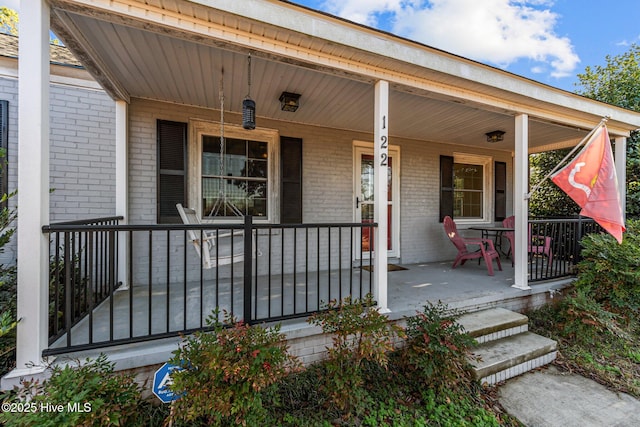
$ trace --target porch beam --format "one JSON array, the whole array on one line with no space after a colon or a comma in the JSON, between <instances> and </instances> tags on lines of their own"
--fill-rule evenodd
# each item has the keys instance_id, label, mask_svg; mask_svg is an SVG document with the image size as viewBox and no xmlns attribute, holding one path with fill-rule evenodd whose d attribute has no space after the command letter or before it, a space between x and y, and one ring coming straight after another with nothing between
<instances>
[{"instance_id":1,"label":"porch beam","mask_svg":"<svg viewBox=\"0 0 640 427\"><path fill-rule=\"evenodd\" d=\"M389 160L388 151L389 142L388 138L389 116L388 112L389 102L389 83L385 81L378 81L375 85L374 130L374 220L378 225L374 232L374 284L374 296L381 312L388 312L387 291L387 256L388 246L387 242L388 230L388 164Z\"/></svg>"},{"instance_id":2,"label":"porch beam","mask_svg":"<svg viewBox=\"0 0 640 427\"><path fill-rule=\"evenodd\" d=\"M118 100L115 104L115 190L116 216L122 216L121 224L128 224L128 114L128 104L124 101ZM127 274L129 270L128 265L129 256L128 255L128 242L129 232L121 232L118 238L118 264L117 279L122 285L120 289L125 289L129 286Z\"/></svg>"},{"instance_id":3,"label":"porch beam","mask_svg":"<svg viewBox=\"0 0 640 427\"><path fill-rule=\"evenodd\" d=\"M526 196L529 184L528 145L528 115L524 114L520 114L515 117L515 140L514 173L515 178L514 193L515 237L515 247L512 253L514 257L514 283L512 287L524 290L529 290L527 271L528 252L527 248L528 230L528 200Z\"/></svg>"},{"instance_id":4,"label":"porch beam","mask_svg":"<svg viewBox=\"0 0 640 427\"><path fill-rule=\"evenodd\" d=\"M614 139L615 145L615 154L614 152L616 173L618 181L619 190L623 219L626 220L626 164L627 160L626 156L627 148L627 137L617 137Z\"/></svg>"},{"instance_id":5,"label":"porch beam","mask_svg":"<svg viewBox=\"0 0 640 427\"><path fill-rule=\"evenodd\" d=\"M19 226L17 230L17 313L19 321L17 329L17 363L16 372L25 375L39 372L43 369L42 352L48 345L48 284L49 262L49 238L41 230L49 221L49 70L49 32L50 10L46 0L22 0L20 12L19 76L18 143L18 188Z\"/></svg>"}]
</instances>

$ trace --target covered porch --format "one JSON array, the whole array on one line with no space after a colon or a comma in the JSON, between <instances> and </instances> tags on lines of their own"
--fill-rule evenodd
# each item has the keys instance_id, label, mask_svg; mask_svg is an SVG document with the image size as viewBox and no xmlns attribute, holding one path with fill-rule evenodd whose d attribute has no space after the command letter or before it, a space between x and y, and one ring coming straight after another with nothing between
<instances>
[{"instance_id":1,"label":"covered porch","mask_svg":"<svg viewBox=\"0 0 640 427\"><path fill-rule=\"evenodd\" d=\"M231 225L212 230L210 225L193 226L165 225L148 226L118 225L118 218L106 218L85 224L75 222L51 225L44 230L51 238L49 345L43 354L51 355L93 350L170 338L205 328L214 310L219 311L217 319L222 322L225 312L252 324L282 322L304 325L307 316L322 309L330 301L348 297L362 299L368 294L387 301L387 311L393 320L412 315L428 303L442 302L456 309L472 311L490 307L501 307L517 310L535 307L546 301L571 280L579 255L579 239L586 233L599 231L589 219L533 220L530 226L552 238L553 258L532 251L526 265L529 289L524 291L514 286L516 273L510 258L502 254L502 269L494 268L494 275L489 275L483 260L471 260L454 269L451 260L410 264L388 264L385 269L386 289L376 288L375 254L364 235L372 235L377 224L337 223L286 225L254 225L248 216L241 229ZM207 254L213 258L207 263L203 254L195 249L188 236L215 235L232 231L245 233L239 241L218 239L218 247ZM138 248L126 259L128 286L117 280L120 239ZM243 256L237 263L223 263L223 253L230 249ZM221 247L230 244L238 248Z\"/></svg>"},{"instance_id":2,"label":"covered porch","mask_svg":"<svg viewBox=\"0 0 640 427\"><path fill-rule=\"evenodd\" d=\"M436 294L435 290L467 292L456 286L487 281L485 267L470 263L446 274L448 278L474 271L473 279L436 280L439 263L454 256L440 222L447 209L457 209L460 227L498 225L504 216L515 215L514 269L508 260L487 286L500 292L534 292L539 272L562 271L568 276L576 255L554 256L553 265L528 254L526 238L529 221L527 199L529 153L574 146L605 116L610 116L609 129L615 140L616 165L623 188L627 135L640 125L640 115L584 98L425 46L286 2L256 0L207 2L178 0L136 1L42 0L21 14L19 158L19 195L21 214L18 232L18 376L29 372L59 339L67 349L79 344L94 347L163 338L202 327L211 300L256 321L304 317L327 298L372 292L381 309L397 313L412 310ZM115 102L114 214L120 224L68 224L54 227L49 199L49 63L46 56L50 28L67 45ZM175 203L194 208L205 224L192 229L244 229L244 263L204 272L186 243L187 226L176 225ZM257 220L248 226L230 215L212 215L217 202L214 181L239 191L237 206ZM453 166L478 165L478 188L460 188L461 204L443 203L443 196L454 202ZM300 230L277 252L270 244L257 255L250 236L265 244L269 228ZM232 171L210 167L223 157L224 138L234 139L241 165ZM247 124L242 105L248 91L256 105L254 122ZM296 112L278 100L284 92L302 95ZM308 257L296 255L313 227L327 229L310 240ZM556 239L559 251L576 247L576 234ZM361 229L367 229L377 248L364 246ZM99 241L106 245L83 257L77 254ZM387 272L388 262L408 266L408 270ZM79 331L86 323L95 326L95 336ZM89 205L77 218L91 218ZM503 140L486 137L499 129ZM51 269L51 255L62 260ZM282 299L288 285L293 290L286 299ZM269 301L265 310L256 301ZM76 256L87 264L70 262Z\"/></svg>"}]
</instances>

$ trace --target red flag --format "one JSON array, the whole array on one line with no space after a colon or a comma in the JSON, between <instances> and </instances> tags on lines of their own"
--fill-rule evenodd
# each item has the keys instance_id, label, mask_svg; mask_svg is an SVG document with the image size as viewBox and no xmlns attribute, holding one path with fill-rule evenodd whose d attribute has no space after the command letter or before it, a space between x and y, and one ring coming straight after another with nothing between
<instances>
[{"instance_id":1,"label":"red flag","mask_svg":"<svg viewBox=\"0 0 640 427\"><path fill-rule=\"evenodd\" d=\"M592 218L621 243L622 239L622 234L625 229L622 213L617 179L610 142L606 126L602 125L593 135L577 156L567 165L552 176L551 180L573 199L582 209L580 214Z\"/></svg>"}]
</instances>

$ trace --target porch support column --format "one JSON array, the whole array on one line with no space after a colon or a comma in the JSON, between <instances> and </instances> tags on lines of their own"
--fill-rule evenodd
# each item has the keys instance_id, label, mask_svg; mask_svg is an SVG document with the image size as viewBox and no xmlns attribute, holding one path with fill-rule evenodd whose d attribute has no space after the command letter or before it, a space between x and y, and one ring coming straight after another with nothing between
<instances>
[{"instance_id":1,"label":"porch support column","mask_svg":"<svg viewBox=\"0 0 640 427\"><path fill-rule=\"evenodd\" d=\"M24 375L36 374L42 371L42 351L48 346L48 284L49 262L49 236L41 231L49 221L49 55L50 9L46 0L25 1L21 3L19 28L20 38L19 48L18 171L18 189L19 225L17 229L17 316L19 320L17 328L17 373ZM31 363L38 365L31 368L26 367Z\"/></svg>"},{"instance_id":2,"label":"porch support column","mask_svg":"<svg viewBox=\"0 0 640 427\"><path fill-rule=\"evenodd\" d=\"M515 236L515 247L513 251L514 261L514 283L512 287L524 290L529 290L527 271L528 259L527 243L528 235L528 202L527 195L529 183L528 144L528 115L524 114L520 114L515 117L515 140L514 173L515 177L514 194Z\"/></svg>"},{"instance_id":3,"label":"porch support column","mask_svg":"<svg viewBox=\"0 0 640 427\"><path fill-rule=\"evenodd\" d=\"M378 81L375 86L374 131L374 220L378 225L374 232L374 274L373 293L381 312L388 312L387 291L387 266L388 206L388 148L389 144L388 137L388 115L389 85L387 81Z\"/></svg>"},{"instance_id":4,"label":"porch support column","mask_svg":"<svg viewBox=\"0 0 640 427\"><path fill-rule=\"evenodd\" d=\"M115 104L115 183L115 190L116 216L122 216L124 219L119 222L122 224L128 224L128 118L128 104L122 100L117 100ZM129 258L128 249L129 247L128 242L129 232L120 232L118 238L118 262L117 281L123 285L118 289L127 289L129 285L127 275L129 270L128 266Z\"/></svg>"},{"instance_id":5,"label":"porch support column","mask_svg":"<svg viewBox=\"0 0 640 427\"><path fill-rule=\"evenodd\" d=\"M617 137L614 139L615 143L615 165L618 182L623 219L626 221L626 164L627 160L626 156L627 148L627 137Z\"/></svg>"}]
</instances>

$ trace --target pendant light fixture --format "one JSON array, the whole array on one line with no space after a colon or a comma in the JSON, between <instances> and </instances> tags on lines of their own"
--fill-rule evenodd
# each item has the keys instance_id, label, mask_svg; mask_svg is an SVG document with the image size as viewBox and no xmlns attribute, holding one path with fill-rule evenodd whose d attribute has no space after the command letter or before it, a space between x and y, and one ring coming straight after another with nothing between
<instances>
[{"instance_id":1,"label":"pendant light fixture","mask_svg":"<svg viewBox=\"0 0 640 427\"><path fill-rule=\"evenodd\" d=\"M256 106L255 101L251 99L250 95L251 85L251 54L248 57L248 94L244 99L242 105L242 125L244 129L248 129L250 130L255 129L256 124L255 117L255 112Z\"/></svg>"}]
</instances>

